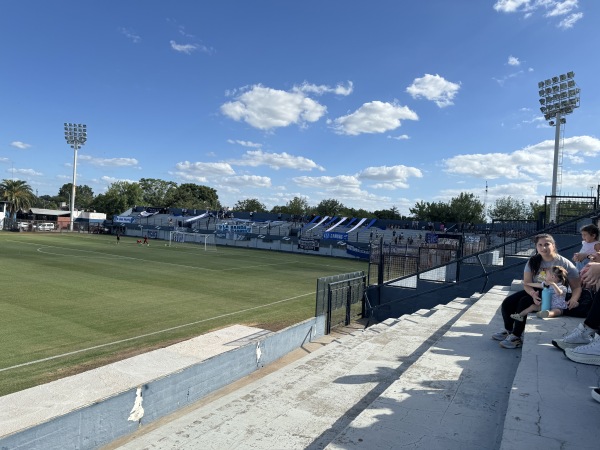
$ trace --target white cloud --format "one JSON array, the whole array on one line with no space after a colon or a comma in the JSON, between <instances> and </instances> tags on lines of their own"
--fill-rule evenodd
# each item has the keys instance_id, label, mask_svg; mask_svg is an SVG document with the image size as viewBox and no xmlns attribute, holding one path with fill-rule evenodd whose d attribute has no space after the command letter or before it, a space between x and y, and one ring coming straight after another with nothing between
<instances>
[{"instance_id":1,"label":"white cloud","mask_svg":"<svg viewBox=\"0 0 600 450\"><path fill-rule=\"evenodd\" d=\"M544 16L549 17L562 16L568 14L574 9L578 8L578 0L565 0L563 1L547 1L548 5L548 9L551 9Z\"/></svg>"},{"instance_id":2,"label":"white cloud","mask_svg":"<svg viewBox=\"0 0 600 450\"><path fill-rule=\"evenodd\" d=\"M388 136L388 139L401 140L409 140L410 138L410 136L403 134L404 135L394 136Z\"/></svg>"},{"instance_id":3,"label":"white cloud","mask_svg":"<svg viewBox=\"0 0 600 450\"><path fill-rule=\"evenodd\" d=\"M559 22L558 27L564 29L568 29L573 27L576 22L583 18L583 13L574 13Z\"/></svg>"},{"instance_id":4,"label":"white cloud","mask_svg":"<svg viewBox=\"0 0 600 450\"><path fill-rule=\"evenodd\" d=\"M101 167L134 167L138 165L138 160L134 158L97 158L87 155L79 155L77 160L88 163L91 165Z\"/></svg>"},{"instance_id":5,"label":"white cloud","mask_svg":"<svg viewBox=\"0 0 600 450\"><path fill-rule=\"evenodd\" d=\"M315 169L322 171L326 170L309 159L304 157L291 155L285 152L281 153L268 153L261 150L255 150L253 151L247 151L241 160L233 160L228 163L235 165L258 167L256 166L266 165L276 170L281 168L296 169L294 170L309 171Z\"/></svg>"},{"instance_id":6,"label":"white cloud","mask_svg":"<svg viewBox=\"0 0 600 450\"><path fill-rule=\"evenodd\" d=\"M10 145L19 149L21 149L23 150L31 147L31 145L20 141L12 141Z\"/></svg>"},{"instance_id":7,"label":"white cloud","mask_svg":"<svg viewBox=\"0 0 600 450\"><path fill-rule=\"evenodd\" d=\"M338 95L349 96L353 91L353 83L350 81L348 81L346 86L340 83L334 87L332 87L325 85L318 85L310 84L306 82L298 86L294 86L293 91L319 95L322 95L326 93L332 93Z\"/></svg>"},{"instance_id":8,"label":"white cloud","mask_svg":"<svg viewBox=\"0 0 600 450\"><path fill-rule=\"evenodd\" d=\"M249 141L237 140L232 140L230 139L226 141L231 144L237 144L243 146L243 147L258 148L262 147L262 144Z\"/></svg>"},{"instance_id":9,"label":"white cloud","mask_svg":"<svg viewBox=\"0 0 600 450\"><path fill-rule=\"evenodd\" d=\"M246 188L252 187L259 188L267 188L271 187L271 179L268 177L252 175L242 175L238 176L230 177L225 177L219 180L220 184L232 186L238 186Z\"/></svg>"},{"instance_id":10,"label":"white cloud","mask_svg":"<svg viewBox=\"0 0 600 450\"><path fill-rule=\"evenodd\" d=\"M142 40L140 36L130 29L126 28L120 28L119 31L126 37L136 44L141 42L141 40Z\"/></svg>"},{"instance_id":11,"label":"white cloud","mask_svg":"<svg viewBox=\"0 0 600 450\"><path fill-rule=\"evenodd\" d=\"M509 56L507 64L513 66L519 66L521 63L519 59L518 58L511 55L512 56Z\"/></svg>"},{"instance_id":12,"label":"white cloud","mask_svg":"<svg viewBox=\"0 0 600 450\"><path fill-rule=\"evenodd\" d=\"M195 44L178 44L173 40L171 40L170 43L172 49L176 51L181 53L190 54L194 52L195 51L199 50L199 46Z\"/></svg>"},{"instance_id":13,"label":"white cloud","mask_svg":"<svg viewBox=\"0 0 600 450\"><path fill-rule=\"evenodd\" d=\"M307 122L316 122L327 112L326 107L305 96L303 92L288 92L264 87L256 84L237 97L235 101L226 103L221 106L221 112L228 117L237 121L243 121L255 128L263 130L268 130L279 127L285 127L295 123L302 126Z\"/></svg>"},{"instance_id":14,"label":"white cloud","mask_svg":"<svg viewBox=\"0 0 600 450\"><path fill-rule=\"evenodd\" d=\"M422 97L428 100L435 102L438 107L442 108L448 106L453 105L453 100L460 88L460 84L454 83L446 80L442 77L438 75L425 74L425 76L421 78L416 78L410 86L405 90L415 99Z\"/></svg>"},{"instance_id":15,"label":"white cloud","mask_svg":"<svg viewBox=\"0 0 600 450\"><path fill-rule=\"evenodd\" d=\"M139 181L137 180L124 179L106 176L103 176L100 178L102 182L106 183L108 185L118 182L136 183Z\"/></svg>"},{"instance_id":16,"label":"white cloud","mask_svg":"<svg viewBox=\"0 0 600 450\"><path fill-rule=\"evenodd\" d=\"M423 174L419 169L402 165L397 165L395 166L389 166L369 167L365 169L358 174L358 179L363 180L377 181L380 182L372 186L374 188L395 189L400 188L408 188L409 186L408 181L410 177L422 178Z\"/></svg>"},{"instance_id":17,"label":"white cloud","mask_svg":"<svg viewBox=\"0 0 600 450\"><path fill-rule=\"evenodd\" d=\"M378 101L373 101L362 105L359 109L348 115L340 117L334 120L332 126L336 133L350 135L358 135L364 133L381 133L395 129L401 126L401 120L418 120L417 114L405 106L401 106L394 103L390 103Z\"/></svg>"},{"instance_id":18,"label":"white cloud","mask_svg":"<svg viewBox=\"0 0 600 450\"><path fill-rule=\"evenodd\" d=\"M530 5L530 0L498 0L494 6L494 8L496 11L508 13L516 12L520 10L527 10Z\"/></svg>"},{"instance_id":19,"label":"white cloud","mask_svg":"<svg viewBox=\"0 0 600 450\"><path fill-rule=\"evenodd\" d=\"M545 11L544 17L551 18L567 16L558 23L557 27L564 29L568 29L573 27L575 23L583 17L583 13L572 13L574 10L579 8L579 4L578 0L498 0L493 6L496 11L504 13L523 13L525 19L532 16L536 11L541 10Z\"/></svg>"},{"instance_id":20,"label":"white cloud","mask_svg":"<svg viewBox=\"0 0 600 450\"><path fill-rule=\"evenodd\" d=\"M11 169L10 172L14 172L14 173L26 176L43 176L43 173L38 172L32 169ZM9 169L6 170L9 171Z\"/></svg>"},{"instance_id":21,"label":"white cloud","mask_svg":"<svg viewBox=\"0 0 600 450\"><path fill-rule=\"evenodd\" d=\"M196 162L194 163L185 161L176 164L176 168L178 173L193 177L199 177L205 180L208 177L214 176L218 177L232 175L236 173L228 163L212 163Z\"/></svg>"},{"instance_id":22,"label":"white cloud","mask_svg":"<svg viewBox=\"0 0 600 450\"><path fill-rule=\"evenodd\" d=\"M300 186L306 187L310 187L318 189L329 189L342 187L349 188L359 188L361 183L357 176L341 175L333 177L328 176L316 177L311 177L305 176L292 178L293 182Z\"/></svg>"},{"instance_id":23,"label":"white cloud","mask_svg":"<svg viewBox=\"0 0 600 450\"><path fill-rule=\"evenodd\" d=\"M554 145L554 140L547 140L511 153L499 153L460 155L444 160L446 172L459 175L465 175L488 180L503 178L514 180L537 180L542 183L547 182L551 179L553 165ZM588 136L579 136L565 139L562 148L564 160L572 164L581 164L586 157L597 157L600 153L600 139Z\"/></svg>"}]
</instances>

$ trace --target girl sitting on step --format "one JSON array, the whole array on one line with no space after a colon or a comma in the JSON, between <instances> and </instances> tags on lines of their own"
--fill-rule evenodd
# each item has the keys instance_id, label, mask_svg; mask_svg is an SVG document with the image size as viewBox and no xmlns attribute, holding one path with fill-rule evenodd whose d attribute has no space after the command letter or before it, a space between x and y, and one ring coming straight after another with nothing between
<instances>
[{"instance_id":1,"label":"girl sitting on step","mask_svg":"<svg viewBox=\"0 0 600 450\"><path fill-rule=\"evenodd\" d=\"M537 317L544 318L561 316L567 308L566 297L567 292L568 276L567 270L563 267L555 265L547 272L545 280L540 283L525 283L530 287L542 289L548 287L552 290L551 309L542 311L540 306L534 303L519 313L511 314L511 318L522 322L529 313L537 311Z\"/></svg>"},{"instance_id":2,"label":"girl sitting on step","mask_svg":"<svg viewBox=\"0 0 600 450\"><path fill-rule=\"evenodd\" d=\"M509 349L517 348L522 346L522 335L524 331L527 317L523 317L522 321L516 320L510 315L524 310L532 304L541 305L540 289L531 287L527 283L541 282L545 280L547 274L553 266L558 265L564 267L568 273L568 284L572 292L567 301L568 310L564 311L565 315L576 315L579 308L579 300L581 293L581 285L578 272L574 264L568 259L558 254L554 238L548 234L539 234L534 237L536 253L530 258L525 266L523 277L524 290L512 294L505 298L501 306L504 329L492 336L493 339L500 341L500 346Z\"/></svg>"}]
</instances>

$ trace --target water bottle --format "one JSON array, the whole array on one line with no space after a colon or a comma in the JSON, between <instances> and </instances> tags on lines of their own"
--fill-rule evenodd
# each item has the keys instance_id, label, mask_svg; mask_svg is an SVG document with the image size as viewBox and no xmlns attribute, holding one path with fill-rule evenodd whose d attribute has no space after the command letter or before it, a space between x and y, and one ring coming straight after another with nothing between
<instances>
[{"instance_id":1,"label":"water bottle","mask_svg":"<svg viewBox=\"0 0 600 450\"><path fill-rule=\"evenodd\" d=\"M551 288L547 286L543 288L542 293L541 311L548 310L552 309L551 308L551 302L553 291Z\"/></svg>"}]
</instances>

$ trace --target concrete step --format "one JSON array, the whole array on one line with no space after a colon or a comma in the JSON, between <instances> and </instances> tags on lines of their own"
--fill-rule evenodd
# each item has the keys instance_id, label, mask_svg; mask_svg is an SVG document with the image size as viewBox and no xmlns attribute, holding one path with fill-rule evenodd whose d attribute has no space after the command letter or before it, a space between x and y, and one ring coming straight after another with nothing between
<instances>
[{"instance_id":1,"label":"concrete step","mask_svg":"<svg viewBox=\"0 0 600 450\"><path fill-rule=\"evenodd\" d=\"M146 433L142 430L125 443L110 447L123 449L156 448L194 449L199 448L279 448L323 448L426 352L470 304L463 299L435 308L428 317L418 314L407 315L393 321L386 321L361 331L345 336L284 368L223 397L176 418L166 425Z\"/></svg>"},{"instance_id":2,"label":"concrete step","mask_svg":"<svg viewBox=\"0 0 600 450\"><path fill-rule=\"evenodd\" d=\"M473 450L498 448L502 435L504 419L513 378L519 362L518 353L499 350L497 342L490 339L490 331L502 328L501 317L496 311L509 290L502 288L492 288L470 308L396 380L373 402L351 422L347 428L334 439L327 449L362 449L367 448L390 449L405 447L413 449L448 449Z\"/></svg>"}]
</instances>

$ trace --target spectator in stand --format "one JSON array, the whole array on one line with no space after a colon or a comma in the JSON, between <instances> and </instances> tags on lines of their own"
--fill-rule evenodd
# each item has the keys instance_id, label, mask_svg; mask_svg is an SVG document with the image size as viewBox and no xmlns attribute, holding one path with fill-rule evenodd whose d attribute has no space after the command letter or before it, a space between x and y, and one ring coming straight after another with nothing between
<instances>
[{"instance_id":1,"label":"spectator in stand","mask_svg":"<svg viewBox=\"0 0 600 450\"><path fill-rule=\"evenodd\" d=\"M574 330L566 335L561 339L553 340L552 343L555 347L562 349L567 357L573 361L580 363L595 365L600 365L600 322L600 263L594 262L589 262L581 273L581 281L585 287L595 290L595 294L590 308L584 321L577 326Z\"/></svg>"},{"instance_id":2,"label":"spectator in stand","mask_svg":"<svg viewBox=\"0 0 600 450\"><path fill-rule=\"evenodd\" d=\"M514 349L522 346L522 335L524 331L527 317L523 317L523 321L516 320L510 316L524 310L532 304L541 305L540 289L529 286L529 283L540 283L545 281L546 273L551 267L556 265L564 267L568 274L568 282L571 292L567 299L567 306L566 315L579 306L579 298L581 294L581 286L577 269L572 262L557 253L554 238L548 234L539 234L533 239L536 246L536 253L528 261L525 267L523 276L524 290L510 295L502 302L501 309L505 329L493 335L493 339L500 341L500 346L509 349Z\"/></svg>"},{"instance_id":3,"label":"spectator in stand","mask_svg":"<svg viewBox=\"0 0 600 450\"><path fill-rule=\"evenodd\" d=\"M600 250L600 243L598 239L600 233L598 227L592 223L581 227L582 246L579 252L575 253L572 260L576 263L577 270L581 271L589 261L589 256L594 254Z\"/></svg>"}]
</instances>

